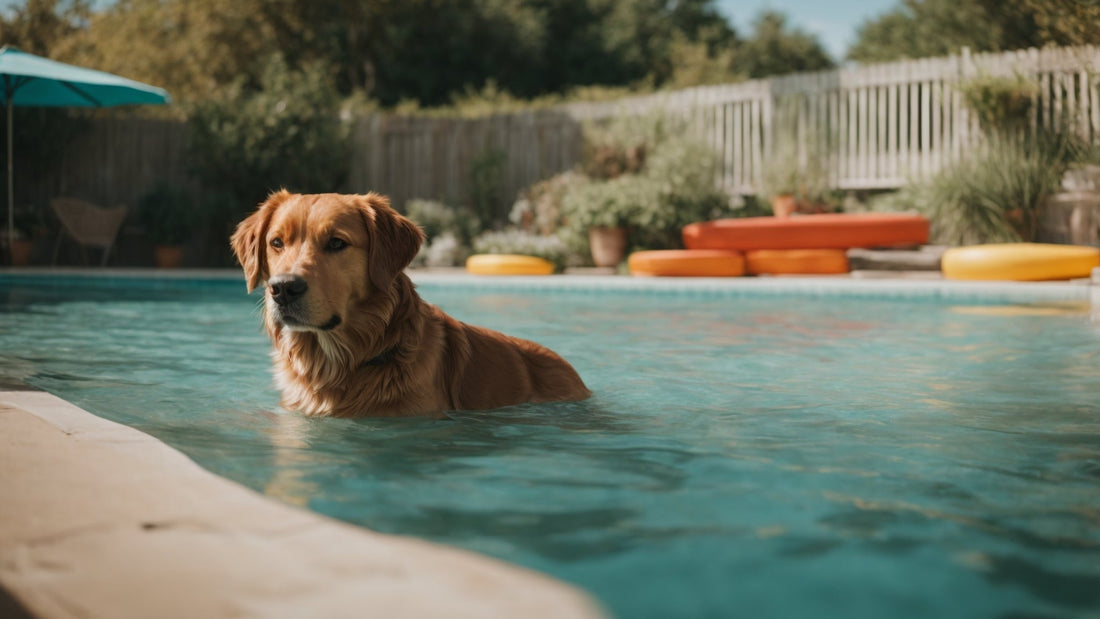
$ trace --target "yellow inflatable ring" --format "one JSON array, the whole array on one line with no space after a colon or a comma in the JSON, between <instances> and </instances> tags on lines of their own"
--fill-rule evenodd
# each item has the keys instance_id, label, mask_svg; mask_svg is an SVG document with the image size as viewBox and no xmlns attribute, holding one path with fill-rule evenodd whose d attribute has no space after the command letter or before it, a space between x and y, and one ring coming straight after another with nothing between
<instances>
[{"instance_id":1,"label":"yellow inflatable ring","mask_svg":"<svg viewBox=\"0 0 1100 619\"><path fill-rule=\"evenodd\" d=\"M1089 277L1093 268L1100 265L1100 249L1082 246L1028 243L1012 243L950 248L943 254L941 268L945 278L961 280L1002 280L1025 281L1060 280Z\"/></svg>"},{"instance_id":2,"label":"yellow inflatable ring","mask_svg":"<svg viewBox=\"0 0 1100 619\"><path fill-rule=\"evenodd\" d=\"M554 264L544 259L532 256L512 254L477 254L469 257L466 262L466 270L470 273L480 275L551 275L554 271Z\"/></svg>"}]
</instances>

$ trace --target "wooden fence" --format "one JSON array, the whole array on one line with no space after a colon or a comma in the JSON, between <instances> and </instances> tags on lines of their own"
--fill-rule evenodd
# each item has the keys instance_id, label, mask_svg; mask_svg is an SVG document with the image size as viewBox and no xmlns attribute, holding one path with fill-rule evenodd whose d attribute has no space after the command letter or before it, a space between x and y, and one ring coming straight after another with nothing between
<instances>
[{"instance_id":1,"label":"wooden fence","mask_svg":"<svg viewBox=\"0 0 1100 619\"><path fill-rule=\"evenodd\" d=\"M596 104L568 104L549 110L502 114L476 119L403 117L381 114L355 120L347 191L376 190L390 195L397 206L412 198L432 198L459 204L469 198L472 168L502 152L499 182L499 212L503 214L522 188L576 165L582 156L582 125L620 114L665 113L683 120L693 133L714 147L720 162L719 183L733 193L755 192L781 130L797 136L827 135L826 157L833 187L845 189L890 189L939 169L961 155L978 135L976 121L964 105L956 83L982 75L1018 74L1035 80L1040 87L1033 106L1033 122L1040 127L1067 122L1089 138L1100 138L1100 81L1093 70L1100 65L1100 47L1081 47L953 56L855 67L726 85L702 87ZM35 202L44 203L50 196L73 194L107 204L132 204L158 180L190 184L185 157L186 126L170 121L107 118L94 121L93 127L68 148L58 174L17 173L17 185L28 183Z\"/></svg>"},{"instance_id":2,"label":"wooden fence","mask_svg":"<svg viewBox=\"0 0 1100 619\"><path fill-rule=\"evenodd\" d=\"M81 197L106 206L123 205L134 207L142 196L160 181L183 186L196 185L190 176L186 158L187 127L179 121L142 118L105 116L94 120L63 150L59 163L51 170L45 172L31 168L16 153L14 158L16 191L21 200L44 208L51 198L59 196Z\"/></svg>"},{"instance_id":3,"label":"wooden fence","mask_svg":"<svg viewBox=\"0 0 1100 619\"><path fill-rule=\"evenodd\" d=\"M720 183L734 193L756 192L767 160L784 131L797 137L824 136L832 186L843 189L889 189L934 172L958 157L979 135L977 121L964 104L958 84L980 76L1023 76L1040 85L1032 106L1032 126L1069 125L1091 140L1100 137L1100 48L1091 47L1034 49L1003 53L970 54L861 66L718 86L701 87L628 99L611 104L567 106L573 118L596 119L619 113L666 113L686 120L696 135L710 143L720 158Z\"/></svg>"},{"instance_id":4,"label":"wooden fence","mask_svg":"<svg viewBox=\"0 0 1100 619\"><path fill-rule=\"evenodd\" d=\"M397 206L415 198L438 199L450 204L464 204L471 197L474 168L497 168L489 173L498 175L497 199L499 215L504 216L520 191L533 183L575 166L580 159L583 143L582 124L558 109L504 114L475 119L406 117L377 114L358 120L353 132L353 147L347 186L352 191L374 190L387 194Z\"/></svg>"}]
</instances>

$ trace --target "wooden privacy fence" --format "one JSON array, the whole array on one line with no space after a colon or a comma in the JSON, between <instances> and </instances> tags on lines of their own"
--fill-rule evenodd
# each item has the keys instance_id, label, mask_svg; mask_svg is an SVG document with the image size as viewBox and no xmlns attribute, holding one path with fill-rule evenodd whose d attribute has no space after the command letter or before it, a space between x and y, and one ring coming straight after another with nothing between
<instances>
[{"instance_id":1,"label":"wooden privacy fence","mask_svg":"<svg viewBox=\"0 0 1100 619\"><path fill-rule=\"evenodd\" d=\"M470 199L472 169L491 163L495 153L500 153L497 182L498 214L504 215L521 189L578 164L583 151L582 125L620 114L664 113L684 121L689 130L712 146L719 157L719 183L730 192L748 194L759 190L762 174L780 136L826 136L824 152L832 186L843 189L890 189L935 171L959 157L978 136L977 121L966 108L956 84L983 75L1022 75L1040 85L1031 110L1035 126L1070 125L1092 140L1100 136L1100 81L1093 69L1100 65L1100 47L1079 47L954 56L862 66L727 85L702 87L594 104L568 104L545 110L500 114L477 119L405 117L380 113L355 120L346 191L378 191L388 194L399 207L412 198L438 199L454 204ZM157 181L195 184L187 177L185 124L170 121L107 118L94 120L92 128L67 149L63 163L53 175L18 174L17 183L28 183L38 204L62 194L81 196L105 204L133 204Z\"/></svg>"},{"instance_id":2,"label":"wooden privacy fence","mask_svg":"<svg viewBox=\"0 0 1100 619\"><path fill-rule=\"evenodd\" d=\"M453 205L466 203L471 195L474 169L480 166L490 168L489 176L496 175L496 198L499 215L506 216L511 204L525 187L574 166L580 159L583 143L582 124L558 109L502 114L477 119L406 117L378 114L359 119L354 126L348 186L351 191L379 191L388 195L398 207L413 198L439 199Z\"/></svg>"},{"instance_id":3,"label":"wooden privacy fence","mask_svg":"<svg viewBox=\"0 0 1100 619\"><path fill-rule=\"evenodd\" d=\"M180 121L143 118L106 116L92 119L86 129L62 151L60 161L49 171L36 170L16 153L14 160L16 192L26 200L44 209L52 198L62 196L79 197L104 206L124 205L134 209L141 197L159 182L183 186L194 186L186 159L187 127Z\"/></svg>"},{"instance_id":4,"label":"wooden privacy fence","mask_svg":"<svg viewBox=\"0 0 1100 619\"><path fill-rule=\"evenodd\" d=\"M1033 80L1039 87L1031 105L1033 127L1069 126L1088 139L1100 138L1100 80L1094 70L1100 67L1100 48L1092 47L1033 49L1002 53L970 54L861 66L718 86L701 87L628 99L610 104L578 104L567 106L573 118L596 119L619 113L666 113L685 120L696 135L711 144L719 157L720 183L731 192L746 194L756 192L765 166L782 136L808 142L815 136L823 140L832 186L842 189L887 189L900 187L911 179L926 176L960 156L979 136L977 120L965 105L958 85L981 76L1020 76Z\"/></svg>"}]
</instances>

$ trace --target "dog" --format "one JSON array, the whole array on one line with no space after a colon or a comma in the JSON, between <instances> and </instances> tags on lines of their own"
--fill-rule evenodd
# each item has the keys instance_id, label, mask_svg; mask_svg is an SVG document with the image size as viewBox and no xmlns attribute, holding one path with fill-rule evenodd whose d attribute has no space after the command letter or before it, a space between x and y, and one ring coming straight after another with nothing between
<instances>
[{"instance_id":1,"label":"dog","mask_svg":"<svg viewBox=\"0 0 1100 619\"><path fill-rule=\"evenodd\" d=\"M282 407L312 416L351 417L446 416L446 411L490 409L529 402L576 401L586 399L591 393L573 367L556 353L536 343L458 321L420 298L405 271L426 238L420 227L394 210L383 195L294 194L282 189L274 193L238 225L229 242L244 271L248 292L264 284L263 323L272 342L276 384L282 392Z\"/></svg>"}]
</instances>

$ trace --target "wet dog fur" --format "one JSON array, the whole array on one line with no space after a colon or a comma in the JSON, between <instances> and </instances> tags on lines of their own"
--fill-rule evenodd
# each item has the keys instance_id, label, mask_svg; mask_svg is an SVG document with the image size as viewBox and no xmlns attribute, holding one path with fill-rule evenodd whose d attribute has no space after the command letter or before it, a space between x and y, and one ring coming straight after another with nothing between
<instances>
[{"instance_id":1,"label":"wet dog fur","mask_svg":"<svg viewBox=\"0 0 1100 619\"><path fill-rule=\"evenodd\" d=\"M577 373L563 358L539 344L460 322L420 298L404 270L416 255L425 237L417 225L394 210L382 195L292 194L284 190L273 194L236 228L230 243L244 270L249 291L264 285L263 324L273 343L274 374L285 408L313 416L356 417L385 416L442 416L449 410L482 410L528 402L584 400L591 394Z\"/></svg>"}]
</instances>

